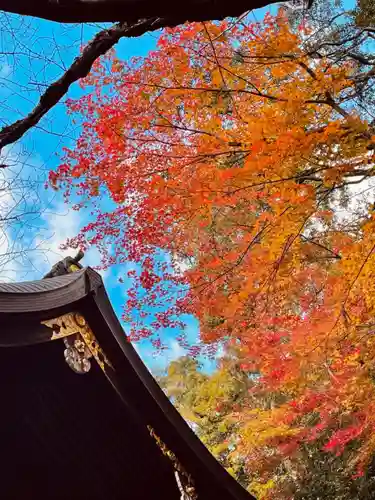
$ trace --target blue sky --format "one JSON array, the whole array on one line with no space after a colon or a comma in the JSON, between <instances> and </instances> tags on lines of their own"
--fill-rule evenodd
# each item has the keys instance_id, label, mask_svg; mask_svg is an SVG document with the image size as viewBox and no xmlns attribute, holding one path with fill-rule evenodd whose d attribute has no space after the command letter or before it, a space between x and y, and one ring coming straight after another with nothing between
<instances>
[{"instance_id":1,"label":"blue sky","mask_svg":"<svg viewBox=\"0 0 375 500\"><path fill-rule=\"evenodd\" d=\"M11 224L0 226L0 280L20 281L41 278L58 259L72 252L61 251L60 244L77 233L81 226L90 221L90 210L77 212L70 210L63 200L61 194L43 188L49 170L57 168L63 146L72 146L80 128L73 124L61 102L40 122L39 126L28 133L21 141L3 151L2 162L10 165L8 169L0 171L0 215L16 215L31 212L19 222L16 218ZM0 21L0 116L1 126L21 118L32 109L46 85L60 76L78 54L80 47L106 25L64 25L37 19L2 14ZM147 340L136 346L139 352L151 371L158 371L164 368L168 362L185 353L175 339L179 332L166 329L162 339L169 349L155 357L151 344ZM121 266L115 266L102 274L110 297L117 314L121 316L122 308L126 295L127 283L122 284L117 280L129 270ZM121 40L116 49L119 56L124 59L134 56L143 56L156 47L158 33L150 33L138 38ZM189 316L185 333L188 340L195 342L199 334L198 321ZM94 266L99 264L99 253L92 248L85 257L84 264ZM77 84L71 88L68 97L78 97L83 92ZM259 21L267 9L260 9L253 16ZM209 370L213 368L214 361L204 360L204 367ZM2 192L1 185L10 187L9 191ZM6 259L10 251L14 252L11 259Z\"/></svg>"}]
</instances>

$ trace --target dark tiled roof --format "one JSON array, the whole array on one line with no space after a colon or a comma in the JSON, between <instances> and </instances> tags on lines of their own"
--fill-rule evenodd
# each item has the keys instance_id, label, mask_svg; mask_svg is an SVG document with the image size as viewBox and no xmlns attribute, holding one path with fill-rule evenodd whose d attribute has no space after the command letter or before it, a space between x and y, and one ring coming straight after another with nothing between
<instances>
[{"instance_id":1,"label":"dark tiled roof","mask_svg":"<svg viewBox=\"0 0 375 500\"><path fill-rule=\"evenodd\" d=\"M18 293L21 294L36 294L44 292L49 292L63 287L68 286L77 281L80 281L85 272L84 269L75 273L72 273L51 279L14 283L0 283L0 294Z\"/></svg>"},{"instance_id":2,"label":"dark tiled roof","mask_svg":"<svg viewBox=\"0 0 375 500\"><path fill-rule=\"evenodd\" d=\"M4 283L0 284L0 315L6 313L23 313L39 311L46 311L69 304L85 297L95 284L91 284L90 279L95 273L91 270L84 270L79 272L53 278L36 281L21 283Z\"/></svg>"}]
</instances>

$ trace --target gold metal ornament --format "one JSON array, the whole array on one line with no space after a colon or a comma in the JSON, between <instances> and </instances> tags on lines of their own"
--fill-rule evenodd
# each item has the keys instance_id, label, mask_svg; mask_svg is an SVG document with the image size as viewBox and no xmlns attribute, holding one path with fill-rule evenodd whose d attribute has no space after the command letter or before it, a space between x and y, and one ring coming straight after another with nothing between
<instances>
[{"instance_id":1,"label":"gold metal ornament","mask_svg":"<svg viewBox=\"0 0 375 500\"><path fill-rule=\"evenodd\" d=\"M83 361L84 359L88 360L92 355L104 372L106 365L113 368L100 346L85 318L79 313L72 312L52 319L42 321L41 323L52 330L51 340L64 338L64 342L67 348L65 352L65 356L68 363L77 373L84 373L89 370L90 364ZM66 339L71 336L75 336L75 339ZM78 369L81 361L82 369ZM84 346L82 345L83 340Z\"/></svg>"},{"instance_id":2,"label":"gold metal ornament","mask_svg":"<svg viewBox=\"0 0 375 500\"><path fill-rule=\"evenodd\" d=\"M194 485L194 481L191 475L186 470L180 462L174 453L167 446L155 432L152 426L148 425L147 427L149 432L151 436L155 441L157 445L162 452L172 463L175 470L175 475L177 484L181 494L181 500L198 500L198 495Z\"/></svg>"}]
</instances>

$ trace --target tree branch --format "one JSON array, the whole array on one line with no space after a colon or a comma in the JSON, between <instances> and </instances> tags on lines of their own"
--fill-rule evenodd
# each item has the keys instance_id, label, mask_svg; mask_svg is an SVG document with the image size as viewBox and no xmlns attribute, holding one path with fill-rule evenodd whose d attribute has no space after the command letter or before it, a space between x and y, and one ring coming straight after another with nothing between
<instances>
[{"instance_id":1,"label":"tree branch","mask_svg":"<svg viewBox=\"0 0 375 500\"><path fill-rule=\"evenodd\" d=\"M150 0L0 0L0 10L12 13L43 18L48 20L67 23L96 22L116 22L137 23L142 19L148 21L156 17L165 19L163 26L171 27L189 21L205 21L240 16L246 11L262 7L268 4L276 3L276 0L233 0L229 2L219 2L215 0L191 0L182 4L168 0L160 0L156 1Z\"/></svg>"},{"instance_id":2,"label":"tree branch","mask_svg":"<svg viewBox=\"0 0 375 500\"><path fill-rule=\"evenodd\" d=\"M109 50L123 37L139 36L148 31L157 29L164 25L164 20L155 17L154 19L142 20L135 24L129 26L127 23L121 23L114 25L108 29L100 31L83 50L81 55L76 58L68 70L57 80L47 87L45 91L41 96L39 102L36 106L27 116L0 130L0 151L7 145L11 144L21 138L24 134L38 123L44 115L64 97L73 83L87 76L97 58L104 54Z\"/></svg>"},{"instance_id":3,"label":"tree branch","mask_svg":"<svg viewBox=\"0 0 375 500\"><path fill-rule=\"evenodd\" d=\"M326 250L330 255L331 253L330 258L338 259L342 259L340 255L324 245L315 241L312 239L305 236L301 234L300 237L303 241L308 242L324 250Z\"/></svg>"}]
</instances>

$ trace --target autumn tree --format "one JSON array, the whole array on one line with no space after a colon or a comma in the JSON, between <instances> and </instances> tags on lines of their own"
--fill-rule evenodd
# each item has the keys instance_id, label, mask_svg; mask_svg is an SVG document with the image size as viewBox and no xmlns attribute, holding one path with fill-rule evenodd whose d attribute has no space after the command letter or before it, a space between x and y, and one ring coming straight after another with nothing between
<instances>
[{"instance_id":1,"label":"autumn tree","mask_svg":"<svg viewBox=\"0 0 375 500\"><path fill-rule=\"evenodd\" d=\"M340 454L354 442L360 442L350 466L361 474L374 452L374 385L373 358L375 234L373 204L360 198L372 190L374 140L373 121L374 58L368 50L372 29L358 27L348 13L336 14L322 27L307 23L293 27L282 8L276 17L267 15L261 23L245 18L236 23L201 23L165 31L159 39L158 49L144 58L125 63L112 56L110 73L100 64L86 82L88 95L69 104L70 112L83 114L84 129L74 149L68 149L58 171L50 173L51 184L82 196L76 208L110 194L117 207L109 213L102 213L68 244L79 246L97 245L103 254L103 267L115 262L134 261L142 270L128 273L133 280L125 310L125 319L133 322L131 339L152 336L158 346L163 328L177 325L182 313L192 313L200 319L202 339L208 344L218 342L239 347L245 371L259 373L257 390L283 394L283 399L270 407L242 413L242 452L249 464L272 475L286 457L299 453L304 443L317 441L324 436L323 451ZM189 354L198 353L194 345Z\"/></svg>"}]
</instances>

